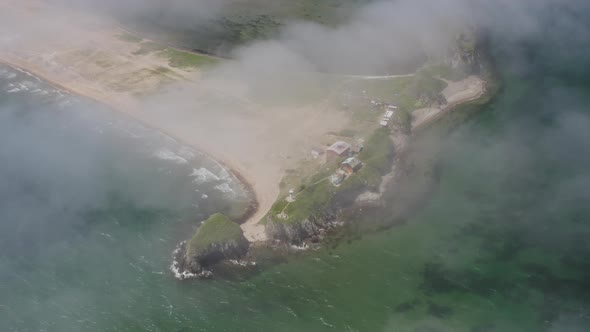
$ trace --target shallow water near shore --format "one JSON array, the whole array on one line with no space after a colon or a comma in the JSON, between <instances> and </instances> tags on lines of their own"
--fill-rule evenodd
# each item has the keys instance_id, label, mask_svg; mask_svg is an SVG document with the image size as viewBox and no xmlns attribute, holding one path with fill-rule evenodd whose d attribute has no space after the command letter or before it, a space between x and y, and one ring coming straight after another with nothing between
<instances>
[{"instance_id":1,"label":"shallow water near shore","mask_svg":"<svg viewBox=\"0 0 590 332\"><path fill-rule=\"evenodd\" d=\"M176 285L170 269L172 250L181 241L190 237L198 223L213 213L221 211L237 216L243 212L248 200L242 184L218 163L167 136L96 104L53 88L24 71L0 65L0 230L0 331L105 330L101 322L113 320L112 315L126 311L125 307L136 301L145 301L132 295L139 289L151 284Z\"/></svg>"},{"instance_id":2,"label":"shallow water near shore","mask_svg":"<svg viewBox=\"0 0 590 332\"><path fill-rule=\"evenodd\" d=\"M493 49L503 86L497 98L449 135L437 140L430 145L440 162L440 182L427 204L403 225L290 260L245 279L177 282L169 272L170 254L178 240L190 236L195 222L210 213L233 208L236 199L226 195L222 172L210 161L190 158L176 143L140 127L111 125L109 113L68 105L77 101L45 86L37 92L35 79L10 69L2 69L2 125L9 119L13 125L1 127L0 187L0 331L480 331L587 331L590 327L590 209L587 203L590 198L590 90L588 57L565 58L558 50L573 44L555 45L551 39L527 46L532 55L522 67L523 54L513 54L513 45L496 40ZM74 117L67 107L83 110ZM389 218L386 208L380 218Z\"/></svg>"}]
</instances>

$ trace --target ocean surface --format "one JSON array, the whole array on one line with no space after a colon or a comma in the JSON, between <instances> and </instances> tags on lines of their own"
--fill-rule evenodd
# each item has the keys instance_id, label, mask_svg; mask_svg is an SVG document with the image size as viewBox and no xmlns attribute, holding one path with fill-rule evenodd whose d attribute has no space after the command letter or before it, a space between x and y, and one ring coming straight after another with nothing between
<instances>
[{"instance_id":1,"label":"ocean surface","mask_svg":"<svg viewBox=\"0 0 590 332\"><path fill-rule=\"evenodd\" d=\"M57 90L26 72L0 65L0 331L103 331L109 329L105 322L117 323L125 315L131 314L129 307L141 307L149 302L155 289L144 291L156 285L177 286L170 268L172 252L180 241L190 238L198 222L219 211L235 215L242 213L248 203L248 197L238 180L215 161L165 135L85 99ZM154 304L167 303L165 291Z\"/></svg>"},{"instance_id":2,"label":"ocean surface","mask_svg":"<svg viewBox=\"0 0 590 332\"><path fill-rule=\"evenodd\" d=\"M433 140L430 151L439 164L439 182L425 206L401 225L294 258L245 278L223 278L178 282L169 271L170 254L178 241L188 237L199 220L213 212L231 209L239 199L226 189L236 186L214 163L168 138L79 100L54 90L25 74L2 67L0 73L0 331L433 331L504 332L517 331L590 332L590 40L565 26L558 29L548 20L546 27L524 42L508 38L504 32L492 37L491 52L497 64L502 87L495 99L451 133ZM588 27L580 13L569 13L572 22ZM380 218L388 218L387 207Z\"/></svg>"}]
</instances>

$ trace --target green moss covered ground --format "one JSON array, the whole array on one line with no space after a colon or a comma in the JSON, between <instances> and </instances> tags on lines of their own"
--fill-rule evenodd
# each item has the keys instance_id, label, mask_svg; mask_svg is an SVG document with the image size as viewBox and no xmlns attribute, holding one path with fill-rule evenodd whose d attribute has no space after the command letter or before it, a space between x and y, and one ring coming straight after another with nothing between
<instances>
[{"instance_id":1,"label":"green moss covered ground","mask_svg":"<svg viewBox=\"0 0 590 332\"><path fill-rule=\"evenodd\" d=\"M239 225L222 214L218 213L213 215L203 222L195 234L187 244L187 256L191 257L204 250L213 244L227 242L238 242L243 235L242 231Z\"/></svg>"}]
</instances>

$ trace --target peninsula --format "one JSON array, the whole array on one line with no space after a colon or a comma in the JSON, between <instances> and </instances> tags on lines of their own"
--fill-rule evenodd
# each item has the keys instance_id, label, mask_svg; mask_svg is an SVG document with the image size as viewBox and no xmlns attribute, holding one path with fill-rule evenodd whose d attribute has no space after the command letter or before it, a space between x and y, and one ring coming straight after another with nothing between
<instances>
[{"instance_id":1,"label":"peninsula","mask_svg":"<svg viewBox=\"0 0 590 332\"><path fill-rule=\"evenodd\" d=\"M248 242L296 244L321 241L327 229L342 223L339 211L346 206L357 204L379 204L388 182L396 179L396 159L401 157L414 132L451 111L460 104L481 98L486 92L487 70L480 60L477 35L470 28L457 33L455 43L440 57L430 58L415 72L402 75L352 75L319 72L295 59L285 49L272 44L264 45L268 50L282 55L285 62L278 65L254 59L247 48L235 59L225 60L214 56L177 49L129 32L113 21L82 11L55 6L36 0L19 1L8 0L0 14L0 25L21 26L20 33L0 40L0 62L26 70L60 88L101 102L206 153L227 167L253 194L252 209L238 229L223 215L212 216L183 247L181 268L198 274L220 258L238 259L248 251ZM227 231L227 237L218 231L217 227ZM40 22L33 27L26 22ZM297 71L288 69L294 63Z\"/></svg>"}]
</instances>

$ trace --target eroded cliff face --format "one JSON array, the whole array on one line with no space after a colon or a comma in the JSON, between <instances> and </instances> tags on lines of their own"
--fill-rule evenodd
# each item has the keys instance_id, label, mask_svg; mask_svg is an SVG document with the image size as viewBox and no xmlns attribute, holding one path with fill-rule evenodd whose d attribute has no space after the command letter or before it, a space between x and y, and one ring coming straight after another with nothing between
<instances>
[{"instance_id":1,"label":"eroded cliff face","mask_svg":"<svg viewBox=\"0 0 590 332\"><path fill-rule=\"evenodd\" d=\"M338 221L339 213L334 211L327 211L317 216L313 215L302 221L294 222L283 222L271 220L268 220L266 227L266 232L269 239L283 243L294 245L300 245L308 241L316 243L321 241L327 232L342 223Z\"/></svg>"},{"instance_id":2,"label":"eroded cliff face","mask_svg":"<svg viewBox=\"0 0 590 332\"><path fill-rule=\"evenodd\" d=\"M189 250L185 250L185 254L183 255L184 265L186 269L193 273L198 273L218 263L223 260L230 259L239 259L247 254L249 246L249 243L243 235L239 240L220 241L211 244L205 248L191 254L189 254Z\"/></svg>"},{"instance_id":3,"label":"eroded cliff face","mask_svg":"<svg viewBox=\"0 0 590 332\"><path fill-rule=\"evenodd\" d=\"M465 30L457 35L456 42L450 48L444 62L455 70L462 72L466 75L474 75L481 74L485 69L485 65L482 59L482 57L487 39L485 32L474 28L466 28Z\"/></svg>"},{"instance_id":4,"label":"eroded cliff face","mask_svg":"<svg viewBox=\"0 0 590 332\"><path fill-rule=\"evenodd\" d=\"M206 277L211 275L210 268L219 263L226 260L238 260L246 255L248 251L250 243L245 237L240 226L221 214L215 214L201 224L192 238L188 241L182 242L174 253L174 261L171 267L176 276L180 279L184 279L192 277Z\"/></svg>"}]
</instances>

